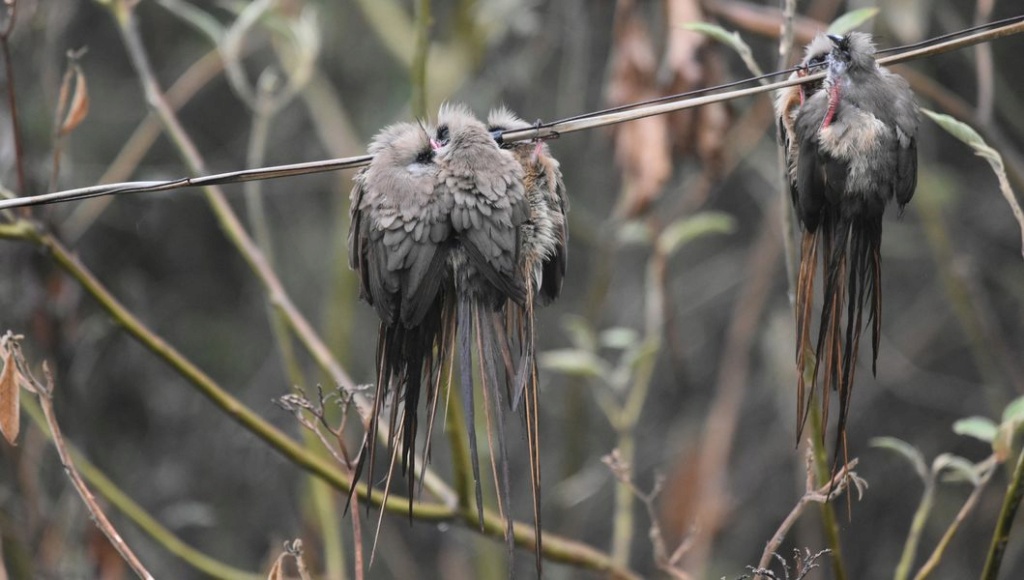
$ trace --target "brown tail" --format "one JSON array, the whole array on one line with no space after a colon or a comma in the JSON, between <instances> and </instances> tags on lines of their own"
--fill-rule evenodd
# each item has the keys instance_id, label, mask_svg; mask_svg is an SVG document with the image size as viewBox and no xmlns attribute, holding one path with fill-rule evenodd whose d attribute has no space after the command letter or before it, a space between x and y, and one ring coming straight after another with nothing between
<instances>
[{"instance_id":1,"label":"brown tail","mask_svg":"<svg viewBox=\"0 0 1024 580\"><path fill-rule=\"evenodd\" d=\"M872 323L872 371L876 369L880 332L881 298L880 261L881 215L857 218L849 226L849 258L848 287L849 299L846 324L846 342L842 360L842 373L838 388L840 399L835 456L833 463L833 472L838 465L839 449L843 450L844 463L848 462L846 451L846 426L863 323L863 309L866 303L870 305L868 318Z\"/></svg>"},{"instance_id":2,"label":"brown tail","mask_svg":"<svg viewBox=\"0 0 1024 580\"><path fill-rule=\"evenodd\" d=\"M868 319L872 324L873 372L876 366L880 338L881 296L881 268L880 261L881 215L846 219L835 213L825 215L814 233L804 233L796 297L798 390L797 429L798 443L808 415L811 394L817 381L819 367L822 371L821 406L824 426L828 424L831 394L834 389L839 399L838 419L833 462L833 473L838 466L840 452L847 463L846 429L864 320L863 311L865 305L869 305ZM809 333L812 310L814 280L818 252L823 264L823 301L813 361L806 360L811 356Z\"/></svg>"},{"instance_id":3,"label":"brown tail","mask_svg":"<svg viewBox=\"0 0 1024 580\"><path fill-rule=\"evenodd\" d=\"M796 416L797 420L796 443L799 445L808 414L811 398L806 390L806 379L811 373L811 387L815 383L817 360L812 361L813 367L808 369L808 355L812 355L810 343L810 327L814 294L814 283L817 267L817 249L820 230L804 231L801 247L801 255L797 283L796 306L795 310L797 335L796 362L798 375Z\"/></svg>"},{"instance_id":4,"label":"brown tail","mask_svg":"<svg viewBox=\"0 0 1024 580\"><path fill-rule=\"evenodd\" d=\"M526 304L522 307L510 302L507 307L509 324L518 343L519 358L515 367L512 405L514 410L522 405L524 422L528 447L534 520L536 569L539 578L542 573L541 476L539 450L539 419L538 373L536 364L535 315L535 293L532 288L528 288Z\"/></svg>"},{"instance_id":5,"label":"brown tail","mask_svg":"<svg viewBox=\"0 0 1024 580\"><path fill-rule=\"evenodd\" d=\"M436 409L443 362L450 358L451 308L443 299L435 302L420 324L410 328L398 323L380 325L377 348L377 381L374 406L353 472L353 483L346 506L346 512L351 504L357 483L366 469L368 480L372 480L376 465L377 445L383 411L388 398L392 399L389 420L390 431L386 440L390 460L386 471L385 502L390 492L396 460L400 455L402 471L408 478L409 515L412 519L420 399L425 387L431 426ZM429 455L429 435L423 453L425 464Z\"/></svg>"}]
</instances>

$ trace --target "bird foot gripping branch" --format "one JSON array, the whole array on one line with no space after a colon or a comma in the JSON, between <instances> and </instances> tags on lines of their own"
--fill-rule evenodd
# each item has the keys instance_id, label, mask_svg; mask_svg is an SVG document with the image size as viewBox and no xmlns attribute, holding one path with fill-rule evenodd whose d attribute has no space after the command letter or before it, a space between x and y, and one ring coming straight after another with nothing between
<instances>
[{"instance_id":1,"label":"bird foot gripping branch","mask_svg":"<svg viewBox=\"0 0 1024 580\"><path fill-rule=\"evenodd\" d=\"M877 362L881 325L881 234L884 209L894 196L901 211L914 195L917 178L917 133L920 113L906 80L875 63L875 48L868 33L853 32L843 37L820 35L807 47L804 68L826 67L826 77L819 82L789 87L777 95L776 110L787 159L787 172L792 202L804 231L798 277L796 303L798 394L797 399L798 443L812 397L805 386L807 378L814 389L819 369L823 367L822 408L826 426L831 391L836 390L839 400L839 416L834 454L846 451L846 426L866 304L872 331L872 372ZM823 299L818 332L813 351L810 334L814 284L819 253L823 269Z\"/></svg>"},{"instance_id":2,"label":"bird foot gripping branch","mask_svg":"<svg viewBox=\"0 0 1024 580\"><path fill-rule=\"evenodd\" d=\"M377 388L373 414L355 469L356 478L375 471L377 431L389 396L391 432L385 494L390 491L395 460L401 448L401 466L407 477L411 500L414 486L419 405L423 397L429 418L422 462L429 458L430 435L443 389L449 388L442 370L453 367L458 352L462 405L467 429L479 524L485 524L475 429L473 365L477 365L488 428L497 426L487 439L498 446L491 454L499 505L506 516L506 537L511 551L513 538L505 428L504 403L515 409L522 403L527 431L538 566L540 571L540 487L537 379L534 332L535 304L545 305L559 296L567 259L566 196L558 164L542 141L509 143L499 146L492 133L531 127L506 109L491 112L488 128L462 106L442 106L436 127L402 122L383 129L369 146L374 160L356 176L351 198L352 223L349 238L349 259L360 280L361 296L377 310L380 320L377 354Z\"/></svg>"}]
</instances>

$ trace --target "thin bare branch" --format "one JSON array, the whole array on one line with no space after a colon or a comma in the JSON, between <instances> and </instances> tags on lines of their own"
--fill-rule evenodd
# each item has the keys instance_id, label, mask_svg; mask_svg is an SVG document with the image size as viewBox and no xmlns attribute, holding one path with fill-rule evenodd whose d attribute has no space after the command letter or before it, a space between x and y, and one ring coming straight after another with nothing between
<instances>
[{"instance_id":1,"label":"thin bare branch","mask_svg":"<svg viewBox=\"0 0 1024 580\"><path fill-rule=\"evenodd\" d=\"M851 486L858 490L859 496L864 484L852 470L857 465L857 459L853 459L840 469L832 479L824 485L815 487L814 462L812 451L807 452L807 486L804 494L784 520L767 544L755 573L755 578L768 577L763 571L767 569L793 525L798 521L806 507L812 503L826 503L836 498Z\"/></svg>"},{"instance_id":2,"label":"thin bare branch","mask_svg":"<svg viewBox=\"0 0 1024 580\"><path fill-rule=\"evenodd\" d=\"M24 360L19 360L19 366L22 374L33 386L46 419L56 449L65 472L88 510L93 521L139 578L150 580L155 577L148 571L109 520L82 478L69 453L55 416L52 397L54 385L53 377L44 361L42 369L45 379L45 383L39 381L28 372Z\"/></svg>"}]
</instances>

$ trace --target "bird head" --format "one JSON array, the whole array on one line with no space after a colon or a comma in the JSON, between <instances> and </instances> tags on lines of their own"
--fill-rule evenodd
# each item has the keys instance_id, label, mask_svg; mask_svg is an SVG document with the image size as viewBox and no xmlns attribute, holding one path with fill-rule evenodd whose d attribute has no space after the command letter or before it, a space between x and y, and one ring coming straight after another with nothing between
<instances>
[{"instance_id":1,"label":"bird head","mask_svg":"<svg viewBox=\"0 0 1024 580\"><path fill-rule=\"evenodd\" d=\"M445 103L441 108L438 115L436 132L430 142L430 146L438 156L445 156L451 151L478 144L490 144L497 147L487 127L481 122L463 104L451 104Z\"/></svg>"},{"instance_id":2,"label":"bird head","mask_svg":"<svg viewBox=\"0 0 1024 580\"><path fill-rule=\"evenodd\" d=\"M844 36L827 35L832 42L833 46L827 57L829 76L834 77L849 73L871 72L877 69L874 58L875 47L869 34L861 32L851 32Z\"/></svg>"},{"instance_id":3,"label":"bird head","mask_svg":"<svg viewBox=\"0 0 1024 580\"><path fill-rule=\"evenodd\" d=\"M403 175L415 179L422 176L431 176L436 170L435 153L431 146L430 128L423 124L403 123L396 123L381 130L370 145L369 151L374 157L369 169L372 173L381 175L388 173L392 179L403 179ZM396 168L401 173L395 173Z\"/></svg>"}]
</instances>

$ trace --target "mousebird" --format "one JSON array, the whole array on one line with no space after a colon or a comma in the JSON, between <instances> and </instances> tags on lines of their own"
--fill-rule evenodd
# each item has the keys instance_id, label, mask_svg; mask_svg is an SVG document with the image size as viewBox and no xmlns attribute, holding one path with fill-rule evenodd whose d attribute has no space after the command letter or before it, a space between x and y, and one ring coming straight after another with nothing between
<instances>
[{"instance_id":1,"label":"mousebird","mask_svg":"<svg viewBox=\"0 0 1024 580\"><path fill-rule=\"evenodd\" d=\"M839 402L835 453L846 457L846 427L862 330L866 323L871 326L872 372L876 372L882 316L881 255L882 217L889 202L895 199L901 213L914 194L917 181L917 136L920 112L906 80L876 64L874 44L867 33L852 32L844 36L827 36L832 45L825 59L827 73L821 87L805 98L796 115L793 131L797 145L792 194L797 216L804 229L797 298L798 442L811 397L804 390L804 367L810 347L810 323L816 256L820 254L822 263L823 301L810 378L812 390L816 384L819 368L823 368L822 410L827 424L830 391L836 390Z\"/></svg>"}]
</instances>

